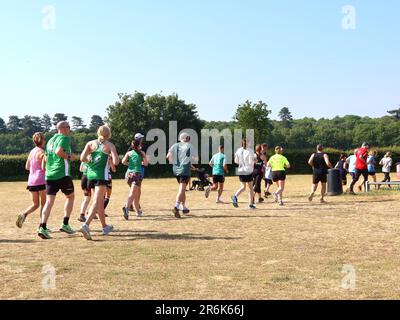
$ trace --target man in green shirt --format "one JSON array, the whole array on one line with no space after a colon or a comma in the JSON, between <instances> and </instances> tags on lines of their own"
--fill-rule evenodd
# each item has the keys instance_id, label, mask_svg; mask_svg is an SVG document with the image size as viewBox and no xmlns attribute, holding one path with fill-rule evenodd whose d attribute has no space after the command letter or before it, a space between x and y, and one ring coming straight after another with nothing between
<instances>
[{"instance_id":1,"label":"man in green shirt","mask_svg":"<svg viewBox=\"0 0 400 320\"><path fill-rule=\"evenodd\" d=\"M63 121L57 124L57 134L52 137L47 143L45 153L46 177L46 186L47 200L42 213L41 223L39 227L38 234L42 239L50 239L49 231L47 228L47 222L56 198L57 193L61 190L66 195L66 202L64 208L64 219L60 229L60 231L70 234L74 234L76 232L69 226L69 219L73 208L74 200L74 187L71 175L71 168L70 164L74 158L71 153L70 130L69 122Z\"/></svg>"}]
</instances>

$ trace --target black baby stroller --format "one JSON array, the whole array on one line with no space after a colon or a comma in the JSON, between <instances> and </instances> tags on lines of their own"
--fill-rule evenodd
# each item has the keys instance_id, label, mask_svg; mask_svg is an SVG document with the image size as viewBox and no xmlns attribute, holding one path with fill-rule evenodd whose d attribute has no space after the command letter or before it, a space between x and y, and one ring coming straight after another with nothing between
<instances>
[{"instance_id":1,"label":"black baby stroller","mask_svg":"<svg viewBox=\"0 0 400 320\"><path fill-rule=\"evenodd\" d=\"M194 180L191 185L190 190L194 190L203 191L206 189L204 188L212 185L212 184L209 180L209 176L204 168L199 168L201 169L195 169L198 180Z\"/></svg>"}]
</instances>

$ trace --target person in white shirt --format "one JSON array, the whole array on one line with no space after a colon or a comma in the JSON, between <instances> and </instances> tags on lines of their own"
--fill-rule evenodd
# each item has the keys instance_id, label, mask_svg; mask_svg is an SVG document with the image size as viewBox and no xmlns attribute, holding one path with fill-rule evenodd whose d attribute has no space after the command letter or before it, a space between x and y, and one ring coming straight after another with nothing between
<instances>
[{"instance_id":1,"label":"person in white shirt","mask_svg":"<svg viewBox=\"0 0 400 320\"><path fill-rule=\"evenodd\" d=\"M253 176L254 164L254 151L248 148L248 142L245 138L242 141L242 147L237 150L235 154L234 162L238 165L237 173L238 173L241 186L233 196L231 197L233 206L236 208L238 207L238 198L246 189L246 184L249 189L249 209L256 209L254 202Z\"/></svg>"},{"instance_id":2,"label":"person in white shirt","mask_svg":"<svg viewBox=\"0 0 400 320\"><path fill-rule=\"evenodd\" d=\"M392 155L392 154L390 151L386 153L384 159L383 157L379 164L382 166L382 171L384 174L384 180L381 182L389 182L391 181L390 174L393 161L391 157ZM390 188L390 185L389 186Z\"/></svg>"}]
</instances>

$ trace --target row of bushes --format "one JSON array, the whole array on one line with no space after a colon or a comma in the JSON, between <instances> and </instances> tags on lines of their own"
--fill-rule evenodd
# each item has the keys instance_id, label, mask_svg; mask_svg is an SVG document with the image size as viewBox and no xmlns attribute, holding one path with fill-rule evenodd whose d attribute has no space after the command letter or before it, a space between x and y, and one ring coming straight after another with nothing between
<instances>
[{"instance_id":1,"label":"row of bushes","mask_svg":"<svg viewBox=\"0 0 400 320\"><path fill-rule=\"evenodd\" d=\"M25 170L25 166L27 155L17 155L13 156L5 155L0 155L0 181L23 181L27 179L27 171ZM309 158L313 151L314 150L288 150L285 154L291 164L290 174L309 174L311 170L307 163ZM172 176L171 167L170 165L156 165L150 166L146 169L146 176L149 178L159 178L170 177ZM396 148L379 148L377 150L379 154L378 159L382 158L387 151L391 150L393 153L393 163L395 164L400 161L400 151ZM342 151L331 149L326 150L330 157L332 164L335 165ZM80 178L81 174L79 170L80 163L78 159L72 162L72 174L74 178ZM117 172L112 176L115 178L124 178L126 167L122 165L117 167ZM231 164L229 175L235 175L235 166ZM204 165L197 167L205 167L210 172L210 168ZM346 152L346 154L352 154L351 150Z\"/></svg>"}]
</instances>

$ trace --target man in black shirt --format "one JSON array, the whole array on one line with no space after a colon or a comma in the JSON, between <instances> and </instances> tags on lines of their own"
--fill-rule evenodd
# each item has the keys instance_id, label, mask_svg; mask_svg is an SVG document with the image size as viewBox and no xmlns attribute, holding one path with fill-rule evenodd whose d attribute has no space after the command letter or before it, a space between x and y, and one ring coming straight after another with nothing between
<instances>
[{"instance_id":1,"label":"man in black shirt","mask_svg":"<svg viewBox=\"0 0 400 320\"><path fill-rule=\"evenodd\" d=\"M308 163L313 169L313 181L312 190L310 195L308 199L311 202L318 187L318 185L321 181L321 197L320 202L325 203L324 197L326 193L327 179L328 168L334 168L330 162L328 155L324 153L324 149L322 145L317 145L317 152L311 155Z\"/></svg>"}]
</instances>

